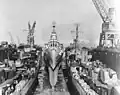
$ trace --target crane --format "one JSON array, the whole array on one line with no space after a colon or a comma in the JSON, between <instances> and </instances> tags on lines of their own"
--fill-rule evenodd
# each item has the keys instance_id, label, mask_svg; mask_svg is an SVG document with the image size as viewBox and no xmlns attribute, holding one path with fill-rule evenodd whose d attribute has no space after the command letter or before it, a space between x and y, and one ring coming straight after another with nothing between
<instances>
[{"instance_id":1,"label":"crane","mask_svg":"<svg viewBox=\"0 0 120 95\"><path fill-rule=\"evenodd\" d=\"M36 22L35 20L31 29L31 26L29 21L28 24L28 32L29 30L28 34L27 39L28 44L32 47L34 44L34 35Z\"/></svg>"},{"instance_id":2,"label":"crane","mask_svg":"<svg viewBox=\"0 0 120 95\"><path fill-rule=\"evenodd\" d=\"M11 32L8 32L9 35L11 40L11 44L15 44L14 40L12 36Z\"/></svg>"},{"instance_id":3,"label":"crane","mask_svg":"<svg viewBox=\"0 0 120 95\"><path fill-rule=\"evenodd\" d=\"M104 23L107 22L112 22L112 18L113 19L111 15L115 13L112 12L114 12L114 8L109 8L106 6L105 5L103 1L104 0L92 0L96 8Z\"/></svg>"},{"instance_id":4,"label":"crane","mask_svg":"<svg viewBox=\"0 0 120 95\"><path fill-rule=\"evenodd\" d=\"M35 29L36 21L34 21L32 28L29 21L28 24L28 30L26 29L22 30L24 31L28 31L27 42L28 46L29 44L31 48L34 44L34 35Z\"/></svg>"},{"instance_id":5,"label":"crane","mask_svg":"<svg viewBox=\"0 0 120 95\"><path fill-rule=\"evenodd\" d=\"M114 17L115 19L115 8L108 8L106 4L105 4L103 0L92 0L99 14L102 19L103 23L102 26L102 32L105 32L109 30L114 30L116 25L115 24Z\"/></svg>"},{"instance_id":6,"label":"crane","mask_svg":"<svg viewBox=\"0 0 120 95\"><path fill-rule=\"evenodd\" d=\"M120 38L120 34L118 30L116 28L116 24L114 19L115 15L115 8L108 8L103 1L104 0L92 0L92 1L96 8L103 21L102 26L102 33L100 33L100 37L99 46L108 47L108 46L111 47L116 47L116 42L113 41L116 41L116 39L119 40L118 38Z\"/></svg>"},{"instance_id":7,"label":"crane","mask_svg":"<svg viewBox=\"0 0 120 95\"><path fill-rule=\"evenodd\" d=\"M18 36L16 36L17 38L18 44L20 44L20 40Z\"/></svg>"}]
</instances>

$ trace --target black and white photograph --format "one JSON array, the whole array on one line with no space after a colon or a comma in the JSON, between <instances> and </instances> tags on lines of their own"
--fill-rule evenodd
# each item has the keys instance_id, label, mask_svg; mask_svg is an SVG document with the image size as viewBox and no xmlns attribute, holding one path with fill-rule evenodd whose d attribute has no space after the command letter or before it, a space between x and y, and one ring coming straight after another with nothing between
<instances>
[{"instance_id":1,"label":"black and white photograph","mask_svg":"<svg viewBox=\"0 0 120 95\"><path fill-rule=\"evenodd\" d=\"M120 0L0 0L0 95L120 95Z\"/></svg>"}]
</instances>

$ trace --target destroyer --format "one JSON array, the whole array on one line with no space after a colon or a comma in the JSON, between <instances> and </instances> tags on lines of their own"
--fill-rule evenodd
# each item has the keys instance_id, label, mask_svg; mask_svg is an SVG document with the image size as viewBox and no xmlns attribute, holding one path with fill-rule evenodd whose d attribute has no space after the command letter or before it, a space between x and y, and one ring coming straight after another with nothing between
<instances>
[{"instance_id":1,"label":"destroyer","mask_svg":"<svg viewBox=\"0 0 120 95\"><path fill-rule=\"evenodd\" d=\"M54 88L56 84L57 80L58 72L60 65L60 63L62 59L63 53L62 48L62 44L59 43L57 39L57 35L55 31L55 23L53 23L53 30L50 37L50 41L46 44L45 43L46 47L44 51L44 61L46 65L49 75L49 80L53 90L54 90Z\"/></svg>"}]
</instances>

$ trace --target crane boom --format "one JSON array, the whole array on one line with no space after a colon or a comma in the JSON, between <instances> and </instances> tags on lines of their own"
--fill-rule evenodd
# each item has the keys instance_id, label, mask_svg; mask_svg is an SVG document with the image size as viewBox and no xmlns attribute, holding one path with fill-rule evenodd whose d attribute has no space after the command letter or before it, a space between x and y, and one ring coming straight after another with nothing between
<instances>
[{"instance_id":1,"label":"crane boom","mask_svg":"<svg viewBox=\"0 0 120 95\"><path fill-rule=\"evenodd\" d=\"M18 36L16 36L18 41L18 44L20 44L20 40Z\"/></svg>"},{"instance_id":2,"label":"crane boom","mask_svg":"<svg viewBox=\"0 0 120 95\"><path fill-rule=\"evenodd\" d=\"M103 21L102 26L102 34L101 32L100 37L99 46L108 47L116 47L116 42L120 39L115 39L117 38L115 37L120 35L119 32L116 31L115 15L115 9L110 7L107 7L107 6L104 1L105 0L92 0L95 6Z\"/></svg>"},{"instance_id":3,"label":"crane boom","mask_svg":"<svg viewBox=\"0 0 120 95\"><path fill-rule=\"evenodd\" d=\"M104 2L101 0L92 0L97 10L103 21L104 22L109 21L110 23L110 17L109 19L108 11L105 6Z\"/></svg>"},{"instance_id":4,"label":"crane boom","mask_svg":"<svg viewBox=\"0 0 120 95\"><path fill-rule=\"evenodd\" d=\"M28 24L28 30L29 32L28 31L27 41L30 46L33 46L34 44L34 34L35 30L36 20L33 24L32 29L29 21Z\"/></svg>"},{"instance_id":5,"label":"crane boom","mask_svg":"<svg viewBox=\"0 0 120 95\"><path fill-rule=\"evenodd\" d=\"M11 32L8 32L11 40L11 44L12 42L14 45L14 40L12 36Z\"/></svg>"}]
</instances>

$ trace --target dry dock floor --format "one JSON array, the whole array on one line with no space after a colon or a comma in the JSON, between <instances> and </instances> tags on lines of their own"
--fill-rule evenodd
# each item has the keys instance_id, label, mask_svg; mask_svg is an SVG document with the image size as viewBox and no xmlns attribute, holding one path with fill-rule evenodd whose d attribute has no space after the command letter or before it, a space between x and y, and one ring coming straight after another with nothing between
<instances>
[{"instance_id":1,"label":"dry dock floor","mask_svg":"<svg viewBox=\"0 0 120 95\"><path fill-rule=\"evenodd\" d=\"M46 72L47 71L40 71L42 72L38 75L42 77L39 78L39 84L36 89L34 93L34 95L71 95L69 93L64 79L62 70L59 70L58 75L58 82L57 83L54 91L52 90L49 82L48 75Z\"/></svg>"}]
</instances>

